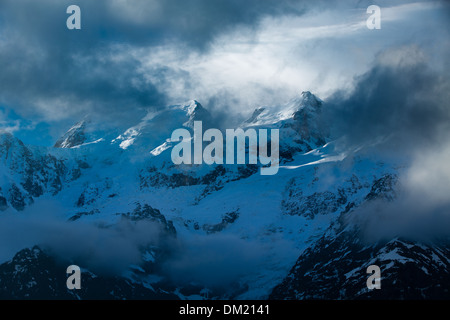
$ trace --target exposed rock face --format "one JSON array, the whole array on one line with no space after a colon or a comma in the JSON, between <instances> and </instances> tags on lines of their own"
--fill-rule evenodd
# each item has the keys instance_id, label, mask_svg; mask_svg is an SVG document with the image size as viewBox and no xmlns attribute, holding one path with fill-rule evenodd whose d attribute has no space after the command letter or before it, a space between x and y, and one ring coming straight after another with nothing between
<instances>
[{"instance_id":1,"label":"exposed rock face","mask_svg":"<svg viewBox=\"0 0 450 320\"><path fill-rule=\"evenodd\" d=\"M153 208L147 204L142 205L139 202L133 212L129 212L120 215L124 218L130 219L132 221L139 221L144 220L153 221L161 225L162 229L168 234L172 236L176 236L176 230L174 226L172 221L167 221L165 216L157 209Z\"/></svg>"},{"instance_id":2,"label":"exposed rock face","mask_svg":"<svg viewBox=\"0 0 450 320\"><path fill-rule=\"evenodd\" d=\"M319 214L323 215L337 213L344 210L348 206L355 206L352 202L352 198L359 193L362 193L369 189L367 182L362 185L357 176L353 175L340 184L336 184L332 190L320 191L302 190L303 185L293 178L287 185L284 193L284 197L282 203L282 208L284 213L290 215L297 215L307 217L308 219L312 219ZM312 183L314 185L314 179Z\"/></svg>"},{"instance_id":3,"label":"exposed rock face","mask_svg":"<svg viewBox=\"0 0 450 320\"><path fill-rule=\"evenodd\" d=\"M66 282L68 276L65 271L69 265L56 260L36 246L30 249L25 249L18 252L12 260L0 265L0 299L22 299L39 300L56 299L73 300L84 299L84 300L95 299L178 299L175 295L167 293L160 289L149 288L138 282L132 282L121 277L105 277L96 275L86 270L82 269L81 278L81 290L71 290L67 289Z\"/></svg>"},{"instance_id":4,"label":"exposed rock face","mask_svg":"<svg viewBox=\"0 0 450 320\"><path fill-rule=\"evenodd\" d=\"M271 299L390 299L450 299L450 293L448 285L450 279L450 247L447 242L428 243L414 242L402 239L395 239L388 242L378 242L374 244L368 244L361 241L357 229L340 233L336 238L323 238L312 248L306 250L299 258L287 277L272 292ZM381 290L368 290L366 283L369 276L366 271L370 265L378 265L381 270Z\"/></svg>"},{"instance_id":5,"label":"exposed rock face","mask_svg":"<svg viewBox=\"0 0 450 320\"><path fill-rule=\"evenodd\" d=\"M0 197L0 210L4 210L8 207L12 207L20 212L28 205L33 203L33 199L42 196L45 192L54 195L58 194L61 190L65 181L74 180L71 176L74 170L79 170L78 165L73 165L70 161L59 159L53 155L46 152L43 148L29 147L25 146L20 140L7 133L0 134L0 168L3 175L3 183L0 187L3 192L2 201ZM67 169L69 165L72 169Z\"/></svg>"}]
</instances>

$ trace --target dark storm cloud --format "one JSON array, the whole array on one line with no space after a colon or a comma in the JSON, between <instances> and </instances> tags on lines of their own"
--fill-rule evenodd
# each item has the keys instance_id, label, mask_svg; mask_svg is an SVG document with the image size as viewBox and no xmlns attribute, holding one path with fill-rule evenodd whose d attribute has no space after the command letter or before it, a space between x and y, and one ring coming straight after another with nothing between
<instances>
[{"instance_id":1,"label":"dark storm cloud","mask_svg":"<svg viewBox=\"0 0 450 320\"><path fill-rule=\"evenodd\" d=\"M194 46L203 46L218 34L225 32L230 28L240 25L254 25L262 15L299 14L304 8L300 1L288 0L281 1L271 0L264 1L252 0L243 1L239 0L199 0L181 1L177 0L151 1L140 0L132 2L132 8L128 7L129 13L141 32L151 32L158 37L172 37ZM127 29L118 27L117 32L122 33L134 32L133 27ZM122 2L117 2L112 10L120 10ZM125 21L130 27L130 20Z\"/></svg>"},{"instance_id":2,"label":"dark storm cloud","mask_svg":"<svg viewBox=\"0 0 450 320\"><path fill-rule=\"evenodd\" d=\"M140 108L164 105L165 101L164 97L138 70L140 64L132 56L118 57L118 49L113 47L108 35L108 25L98 26L91 32L86 25L96 16L95 12L105 12L104 6L99 2L90 2L90 10L82 10L82 31L69 31L64 24L67 18L65 2L35 1L1 2L0 35L0 102L13 109L24 117L47 121L57 121L71 118L72 123L88 113L95 117L100 115L107 121L116 120L125 121L135 117Z\"/></svg>"},{"instance_id":3,"label":"dark storm cloud","mask_svg":"<svg viewBox=\"0 0 450 320\"><path fill-rule=\"evenodd\" d=\"M257 31L263 18L267 16L278 16L301 15L308 12L319 13L324 10L330 10L338 16L340 12L351 9L363 10L367 3L357 1L331 2L325 1L311 2L292 0L241 0L169 0L153 1L136 0L60 1L2 0L0 6L0 105L12 109L21 117L36 122L50 122L52 130L56 130L55 139L66 130L68 126L89 113L114 127L120 124L124 127L135 124L136 120L144 115L143 108L157 108L179 102L178 99L198 99L212 109L220 101L237 100L244 106L243 100L236 99L236 96L254 97L271 90L258 89L261 85L232 89L228 95L234 97L223 97L220 93L229 90L227 81L233 82L235 74L222 81L212 84L197 74L190 74L189 67L183 68L183 58L198 54L200 58L187 61L193 65L211 52L211 45L223 34L230 38L244 34L246 41L258 35ZM66 30L66 8L73 3L81 7L81 30ZM151 53L161 50L173 56L170 61L164 57L155 62ZM208 73L222 72L208 66L198 72ZM222 103L219 109L229 111L228 105ZM280 47L280 56L289 50ZM221 87L218 94L213 93L217 86ZM195 89L189 87L190 82Z\"/></svg>"},{"instance_id":4,"label":"dark storm cloud","mask_svg":"<svg viewBox=\"0 0 450 320\"><path fill-rule=\"evenodd\" d=\"M126 116L130 108L151 107L164 104L164 96L158 92L152 83L148 83L138 71L139 63L132 59L121 61L115 61L106 49L100 50L94 55L85 57L67 56L58 52L51 52L31 51L20 43L12 43L7 47L0 51L0 63L2 71L0 75L0 96L3 103L29 115L33 115L36 108L45 114L44 117L50 120L58 120L73 116L79 117L88 113L107 115L112 119L116 116Z\"/></svg>"},{"instance_id":5,"label":"dark storm cloud","mask_svg":"<svg viewBox=\"0 0 450 320\"><path fill-rule=\"evenodd\" d=\"M141 0L128 1L114 0L102 0L94 1L82 0L74 1L70 0L56 1L46 0L37 2L28 0L12 1L5 0L0 5L4 27L11 27L30 36L37 36L47 43L55 42L58 47L67 43L68 34L65 25L67 17L66 8L73 4L80 6L82 13L82 34L78 39L78 45L92 46L99 42L106 41L126 42L132 44L152 44L159 43L163 40L176 40L192 45L202 46L220 33L227 32L228 28L240 25L255 25L263 15L299 14L306 8L302 1L288 0L281 1L271 0L264 1L254 0L239 1L235 0L192 0L188 1L172 0L157 1Z\"/></svg>"},{"instance_id":6,"label":"dark storm cloud","mask_svg":"<svg viewBox=\"0 0 450 320\"><path fill-rule=\"evenodd\" d=\"M330 97L329 120L334 126L336 136L345 135L347 144L354 145L361 145L365 143L372 143L384 138L384 145L388 147L390 151L411 152L423 147L435 144L446 143L450 134L450 80L447 72L434 70L428 66L419 49L412 47L404 47L382 53L373 68L358 78L354 89L351 93L340 91Z\"/></svg>"},{"instance_id":7,"label":"dark storm cloud","mask_svg":"<svg viewBox=\"0 0 450 320\"><path fill-rule=\"evenodd\" d=\"M204 51L215 37L235 27L245 25L251 28L263 15L298 14L304 7L297 1L217 0L213 1L205 0L179 1L175 0L153 1L99 1L32 1L28 0L12 1L0 1L0 104L7 106L23 117L40 121L78 120L88 113L93 117L100 116L105 122L113 121L112 125L125 122L130 124L142 115L142 108L155 108L170 104L165 94L156 88L155 82L164 81L165 76L176 77L178 73L162 65L153 66L151 78L144 74L140 61L133 56L133 49L145 47L148 51L157 46L170 44L180 48L179 55L183 56L193 51ZM81 7L81 30L67 30L66 25L66 8L73 3Z\"/></svg>"}]
</instances>

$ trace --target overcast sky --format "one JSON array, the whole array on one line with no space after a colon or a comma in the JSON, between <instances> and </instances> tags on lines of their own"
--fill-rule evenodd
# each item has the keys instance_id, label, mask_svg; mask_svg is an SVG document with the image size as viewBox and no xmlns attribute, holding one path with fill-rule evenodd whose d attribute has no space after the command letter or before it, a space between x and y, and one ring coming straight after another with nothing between
<instances>
[{"instance_id":1,"label":"overcast sky","mask_svg":"<svg viewBox=\"0 0 450 320\"><path fill-rule=\"evenodd\" d=\"M125 127L135 124L148 110L197 99L208 109L233 116L249 114L257 106L286 102L307 89L325 100L336 99L342 102L337 109L347 106L352 116L359 101L354 89L370 91L367 86L380 75L380 65L391 66L390 81L394 84L415 76L429 76L435 90L440 85L439 77L449 71L450 21L449 5L442 1L361 1L231 0L133 0L69 0L0 0L0 126L31 144L50 145L73 124L88 114L112 127ZM67 8L71 3L81 7L81 30L68 30L66 26ZM367 7L372 4L381 6L381 30L370 30L366 27ZM398 88L405 97L410 90L425 89L409 83Z\"/></svg>"}]
</instances>

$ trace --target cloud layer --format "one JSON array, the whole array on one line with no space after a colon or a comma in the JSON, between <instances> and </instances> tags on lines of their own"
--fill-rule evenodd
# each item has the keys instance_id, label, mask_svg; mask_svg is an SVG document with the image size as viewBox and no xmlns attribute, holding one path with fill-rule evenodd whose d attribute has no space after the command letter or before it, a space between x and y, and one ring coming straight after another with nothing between
<instances>
[{"instance_id":1,"label":"cloud layer","mask_svg":"<svg viewBox=\"0 0 450 320\"><path fill-rule=\"evenodd\" d=\"M390 240L396 237L403 237L411 240L428 241L450 241L450 200L448 196L450 192L450 144L446 143L438 148L425 148L413 158L412 165L401 173L396 188L397 197L392 201L377 200L366 203L359 207L347 217L347 221L359 225L363 239L372 243L379 240Z\"/></svg>"},{"instance_id":2,"label":"cloud layer","mask_svg":"<svg viewBox=\"0 0 450 320\"><path fill-rule=\"evenodd\" d=\"M360 145L382 141L384 146L389 148L389 152L400 153L413 153L431 146L447 144L450 131L450 78L447 73L442 73L432 69L427 61L425 53L415 46L406 46L385 51L379 55L373 68L364 74L358 77L353 91L339 91L329 98L328 119L335 127L335 136L345 136L347 144Z\"/></svg>"},{"instance_id":3,"label":"cloud layer","mask_svg":"<svg viewBox=\"0 0 450 320\"><path fill-rule=\"evenodd\" d=\"M82 29L69 31L66 27L66 9L73 1L58 1L4 0L0 5L0 106L11 109L23 119L34 124L23 128L40 128L37 123L49 123L55 139L75 122L88 114L113 127L128 127L144 115L147 108L158 108L196 98L209 109L215 109L224 114L249 114L257 106L285 102L303 90L310 90L326 98L339 88L352 89L354 76L365 72L377 53L390 47L414 43L430 51L433 57L441 56L443 48L448 47L448 9L443 2L432 3L380 2L384 16L382 30L368 30L365 26L367 2L356 1L334 2L323 1L313 2L288 0L278 1L236 0L154 1L136 0L132 2L119 0L77 1L81 9ZM429 45L438 42L439 46Z\"/></svg>"},{"instance_id":4,"label":"cloud layer","mask_svg":"<svg viewBox=\"0 0 450 320\"><path fill-rule=\"evenodd\" d=\"M19 1L2 1L0 5L1 18L0 23L1 34L0 41L0 98L2 103L25 116L34 117L38 120L53 121L64 120L71 117L78 118L88 113L96 115L108 115L109 121L121 121L142 115L142 108L153 108L162 107L169 103L166 94L155 86L164 82L168 69L164 64L154 66L144 74L141 61L133 56L133 50L144 47L149 52L161 45L177 46L177 50L203 51L215 36L240 25L253 25L261 16L269 13L273 15L300 12L293 1L247 1L243 3L236 1L143 1L135 1L131 4L127 1L78 1L82 14L82 29L78 31L68 31L64 23L68 16L65 11L72 2L47 0L38 2L23 0Z\"/></svg>"}]
</instances>

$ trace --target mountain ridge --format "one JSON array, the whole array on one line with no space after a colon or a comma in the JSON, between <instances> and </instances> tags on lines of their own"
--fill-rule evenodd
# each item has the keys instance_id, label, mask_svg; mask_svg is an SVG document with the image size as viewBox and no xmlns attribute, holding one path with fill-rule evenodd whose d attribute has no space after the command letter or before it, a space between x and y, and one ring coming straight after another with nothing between
<instances>
[{"instance_id":1,"label":"mountain ridge","mask_svg":"<svg viewBox=\"0 0 450 320\"><path fill-rule=\"evenodd\" d=\"M308 91L285 104L271 107L259 107L238 127L244 129L280 129L280 168L276 175L269 177L258 175L258 165L174 165L170 158L172 144L169 140L172 131L178 128L192 129L192 123L197 120L212 121L214 114L195 100L150 112L135 125L117 135L106 133L102 136L87 127L93 123L80 122L59 139L58 147L48 148L27 146L10 134L0 134L0 219L20 214L25 216L47 201L56 201L62 209L50 219L64 219L63 225L76 227L84 224L95 227L98 232L131 226L150 223L152 232L164 235L158 243L141 244L139 265L129 265L112 283L123 294L111 295L99 288L93 290L106 299L124 298L158 298L173 297L184 299L205 298L204 291L212 299L313 299L424 298L419 292L426 292L425 297L436 297L431 287L419 281L409 284L418 290L382 290L375 295L361 294L368 276L362 271L369 262L380 263L383 268L395 262L382 286L390 287L386 281L393 281L402 274L420 274L421 279L429 279L422 266L441 279L447 279L449 271L445 261L450 261L450 254L445 244L437 244L435 248L403 239L372 245L361 254L359 230L341 222L355 210L370 201L396 201L399 180L404 164L374 153L369 156L361 148L342 150L337 142L340 137L331 137L321 119L326 103ZM49 262L32 269L32 274L13 278L1 293L3 297L20 298L31 297L28 289L19 292L13 288L26 288L32 277L61 267ZM11 260L0 261L0 283L10 277L12 265L22 263L20 257L35 261L34 248L30 247ZM42 293L47 298L94 298L85 292L77 297L65 291L62 277L51 276L41 283L58 283L57 291ZM52 259L52 245L43 238L36 250ZM406 270L401 262L406 256L422 265ZM382 260L382 255L403 250L398 259ZM104 251L119 259L119 249L104 247ZM78 246L81 239L67 235L70 246ZM88 257L69 263L90 264ZM224 271L219 275L211 276L210 268ZM360 270L347 280L345 275L356 269ZM442 265L436 262L433 254L440 254ZM341 260L343 252L348 252L350 259ZM446 295L447 289L443 284L439 292ZM334 268L328 264L330 256L335 261ZM330 281L329 272L336 272L336 277ZM328 295L320 287L333 289ZM163 291L145 290L156 286ZM134 235L125 232L124 240ZM304 285L297 285L305 279Z\"/></svg>"}]
</instances>

